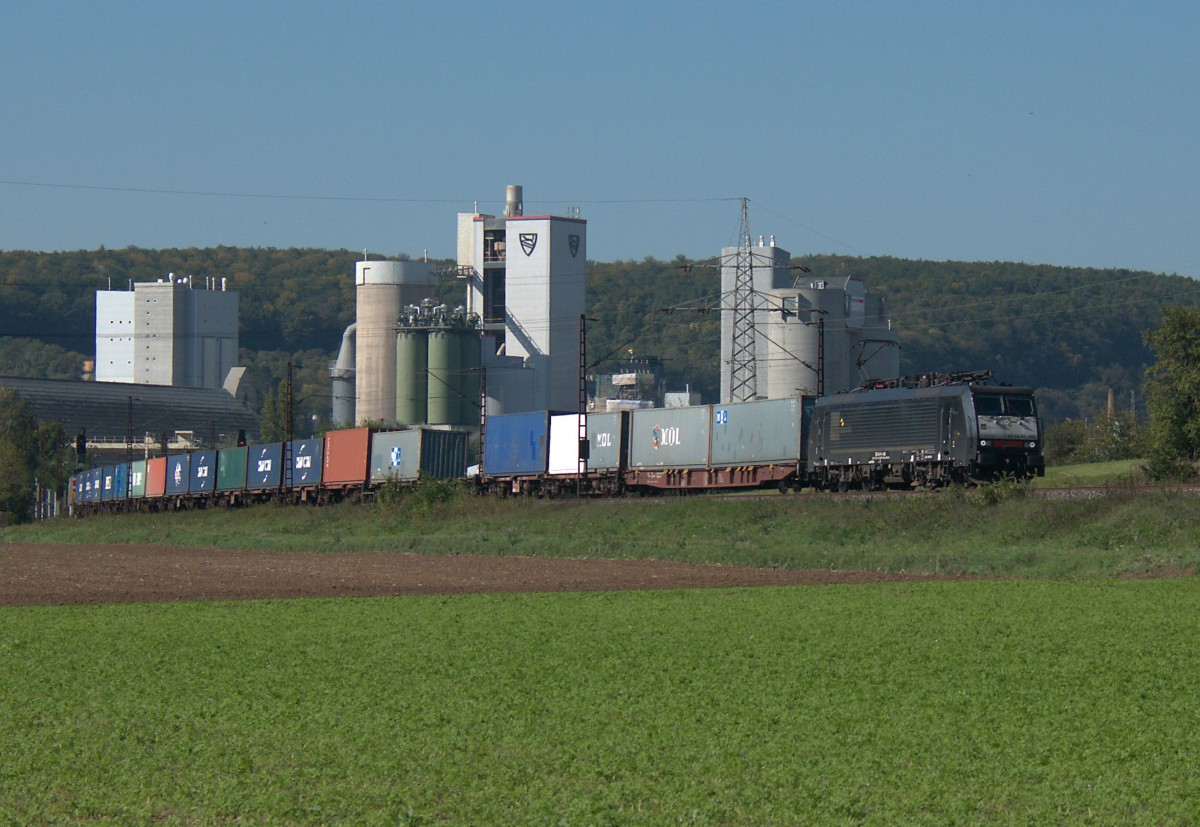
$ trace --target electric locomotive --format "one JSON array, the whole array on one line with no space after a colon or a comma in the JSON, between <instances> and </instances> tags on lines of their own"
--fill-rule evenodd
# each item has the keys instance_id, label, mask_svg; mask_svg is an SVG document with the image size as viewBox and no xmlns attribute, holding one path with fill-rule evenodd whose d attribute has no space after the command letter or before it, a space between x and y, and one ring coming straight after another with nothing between
<instances>
[{"instance_id":1,"label":"electric locomotive","mask_svg":"<svg viewBox=\"0 0 1200 827\"><path fill-rule=\"evenodd\" d=\"M809 481L818 488L829 489L937 486L994 481L1006 475L1021 478L1044 475L1043 430L1033 389L959 382L945 376L945 383L903 386L900 379L889 387L870 387L817 400L811 425L808 463ZM975 379L987 378L985 374L971 375Z\"/></svg>"}]
</instances>

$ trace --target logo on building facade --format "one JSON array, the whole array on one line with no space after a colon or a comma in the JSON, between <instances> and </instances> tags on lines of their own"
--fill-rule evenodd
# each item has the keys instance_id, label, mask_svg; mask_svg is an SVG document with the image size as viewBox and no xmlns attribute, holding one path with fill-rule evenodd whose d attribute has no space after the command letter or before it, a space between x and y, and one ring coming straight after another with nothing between
<instances>
[{"instance_id":1,"label":"logo on building facade","mask_svg":"<svg viewBox=\"0 0 1200 827\"><path fill-rule=\"evenodd\" d=\"M537 244L538 238L538 233L520 233L519 236L520 245L527 256L531 256Z\"/></svg>"},{"instance_id":2,"label":"logo on building facade","mask_svg":"<svg viewBox=\"0 0 1200 827\"><path fill-rule=\"evenodd\" d=\"M577 257L579 251L581 236L576 234L571 234L569 237L569 246L572 257Z\"/></svg>"}]
</instances>

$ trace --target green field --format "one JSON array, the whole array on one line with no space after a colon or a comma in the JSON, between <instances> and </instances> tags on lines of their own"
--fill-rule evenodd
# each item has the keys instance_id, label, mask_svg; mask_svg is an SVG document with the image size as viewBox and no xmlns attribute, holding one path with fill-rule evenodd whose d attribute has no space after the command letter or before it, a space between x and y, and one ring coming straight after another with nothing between
<instances>
[{"instance_id":1,"label":"green field","mask_svg":"<svg viewBox=\"0 0 1200 827\"><path fill-rule=\"evenodd\" d=\"M724 824L869 823L1191 823L1200 811L1200 651L1200 580L1066 583L996 581L845 587L0 609L0 819L11 823Z\"/></svg>"},{"instance_id":2,"label":"green field","mask_svg":"<svg viewBox=\"0 0 1200 827\"><path fill-rule=\"evenodd\" d=\"M1044 478L1037 479L1035 483L1037 487L1087 486L1128 484L1145 481L1143 470L1147 460L1134 459L1050 467L1046 469Z\"/></svg>"},{"instance_id":3,"label":"green field","mask_svg":"<svg viewBox=\"0 0 1200 827\"><path fill-rule=\"evenodd\" d=\"M1200 561L1200 507L1187 492L1111 490L1106 498L1049 501L1013 486L880 501L782 495L756 499L673 498L598 503L475 500L449 491L376 507L262 508L64 521L0 530L4 541L146 542L269 549L360 549L592 557L651 557L758 565L1001 575L1018 579L795 588L0 608L0 824L63 823L158 824L781 824L816 823L1191 824L1200 816L1200 611L1200 578L1120 579L1120 575L1193 570Z\"/></svg>"}]
</instances>

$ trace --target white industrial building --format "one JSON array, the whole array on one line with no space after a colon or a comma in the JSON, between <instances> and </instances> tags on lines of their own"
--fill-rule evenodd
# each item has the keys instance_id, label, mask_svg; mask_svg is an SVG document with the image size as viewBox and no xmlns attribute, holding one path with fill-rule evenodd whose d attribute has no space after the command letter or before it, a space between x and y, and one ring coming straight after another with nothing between
<instances>
[{"instance_id":1,"label":"white industrial building","mask_svg":"<svg viewBox=\"0 0 1200 827\"><path fill-rule=\"evenodd\" d=\"M840 279L794 279L789 252L776 245L773 236L767 244L760 236L759 243L745 251L733 247L721 250L721 402L732 401L735 298L739 257L751 267L754 340L755 398L770 399L833 393L858 387L864 380L893 378L899 375L899 336L887 314L883 297L869 294L862 280L853 276Z\"/></svg>"},{"instance_id":2,"label":"white industrial building","mask_svg":"<svg viewBox=\"0 0 1200 827\"><path fill-rule=\"evenodd\" d=\"M485 334L483 361L486 377L489 414L533 410L577 411L579 402L580 317L584 314L587 221L576 217L524 214L522 186L508 186L504 216L465 212L458 216L458 266L468 276L466 312L479 314Z\"/></svg>"},{"instance_id":3,"label":"white industrial building","mask_svg":"<svg viewBox=\"0 0 1200 827\"><path fill-rule=\"evenodd\" d=\"M224 279L206 278L203 288L195 286L191 277L177 279L172 274L155 282L133 283L127 291L104 290L96 292L96 381L211 388L222 388L238 357L238 298L236 293L225 289Z\"/></svg>"}]
</instances>

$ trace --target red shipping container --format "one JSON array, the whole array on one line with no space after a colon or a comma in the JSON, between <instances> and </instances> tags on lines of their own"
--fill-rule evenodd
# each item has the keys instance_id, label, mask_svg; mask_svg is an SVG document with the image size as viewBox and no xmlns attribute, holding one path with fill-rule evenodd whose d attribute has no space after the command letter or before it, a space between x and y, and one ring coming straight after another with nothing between
<instances>
[{"instance_id":1,"label":"red shipping container","mask_svg":"<svg viewBox=\"0 0 1200 827\"><path fill-rule=\"evenodd\" d=\"M345 488L364 485L368 477L370 453L369 449L371 428L356 428L326 432L324 445L322 487L327 488Z\"/></svg>"},{"instance_id":2,"label":"red shipping container","mask_svg":"<svg viewBox=\"0 0 1200 827\"><path fill-rule=\"evenodd\" d=\"M148 498L161 497L165 494L167 463L166 456L147 460L146 483L145 496Z\"/></svg>"}]
</instances>

